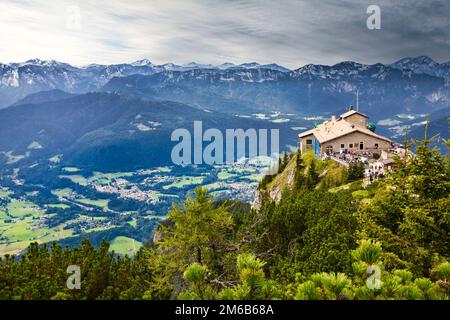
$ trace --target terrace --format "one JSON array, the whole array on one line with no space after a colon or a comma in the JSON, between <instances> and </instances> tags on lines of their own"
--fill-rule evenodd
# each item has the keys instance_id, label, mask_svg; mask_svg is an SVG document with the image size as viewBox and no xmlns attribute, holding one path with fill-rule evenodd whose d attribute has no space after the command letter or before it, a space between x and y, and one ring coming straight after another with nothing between
<instances>
[{"instance_id":1,"label":"terrace","mask_svg":"<svg viewBox=\"0 0 450 320\"><path fill-rule=\"evenodd\" d=\"M338 152L326 152L321 159L331 159L348 168L351 163L362 162L365 167L365 176L371 182L376 179L383 178L386 174L387 170L393 170L394 162L393 158L396 156L403 158L406 150L399 144L394 144L393 148L386 150L371 149L359 150L347 150L343 149Z\"/></svg>"}]
</instances>

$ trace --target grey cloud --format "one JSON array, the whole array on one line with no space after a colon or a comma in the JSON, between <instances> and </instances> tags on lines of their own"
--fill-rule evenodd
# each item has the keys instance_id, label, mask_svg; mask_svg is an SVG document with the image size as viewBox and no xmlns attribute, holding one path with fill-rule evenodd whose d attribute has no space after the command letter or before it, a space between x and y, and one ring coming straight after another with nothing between
<instances>
[{"instance_id":1,"label":"grey cloud","mask_svg":"<svg viewBox=\"0 0 450 320\"><path fill-rule=\"evenodd\" d=\"M275 62L293 68L309 63L333 64L343 60L354 60L365 63L388 62L407 56L428 55L439 62L450 60L449 18L450 2L446 0L429 1L425 0L374 1L340 0L303 1L297 0L131 0L127 1L113 0L88 1L62 0L57 3L40 0L19 1L3 0L0 4L0 30L7 30L0 34L10 45L0 50L0 61L18 60L14 57L29 57L52 58L83 64L92 62L107 63L122 62L142 58L148 58L157 63L170 62L183 63L194 61L205 63L220 63L224 61L239 63L251 60L267 63ZM66 7L77 3L82 11L83 30L78 33L70 31L61 26L65 19L55 17L59 11L61 17ZM381 6L381 30L367 30L366 25L366 9L371 3ZM14 23L21 26L17 28L10 27ZM39 40L38 34L46 34ZM60 47L56 47L52 40L57 42ZM23 13L24 7L29 11Z\"/></svg>"}]
</instances>

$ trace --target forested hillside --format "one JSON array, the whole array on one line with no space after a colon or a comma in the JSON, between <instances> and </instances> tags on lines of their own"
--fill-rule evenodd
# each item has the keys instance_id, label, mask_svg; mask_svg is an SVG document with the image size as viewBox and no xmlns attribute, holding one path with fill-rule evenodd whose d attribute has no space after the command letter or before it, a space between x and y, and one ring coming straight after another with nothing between
<instances>
[{"instance_id":1,"label":"forested hillside","mask_svg":"<svg viewBox=\"0 0 450 320\"><path fill-rule=\"evenodd\" d=\"M18 259L6 255L0 266L0 299L341 299L450 299L450 158L429 147L430 139L416 141L415 154L396 161L397 170L385 178L364 188L360 180L342 168L317 159L310 155L292 155L284 160L284 168L295 167L293 182L286 184L279 201L274 201L264 191L271 180L260 186L261 202L259 210L251 210L248 204L232 201L215 202L205 189L200 188L180 206L171 210L166 221L160 225L151 243L147 243L134 258L118 257L108 252L107 242L96 249L86 242L79 248L65 249L56 244L50 247L33 245ZM67 265L78 265L81 270L81 290L66 289Z\"/></svg>"}]
</instances>

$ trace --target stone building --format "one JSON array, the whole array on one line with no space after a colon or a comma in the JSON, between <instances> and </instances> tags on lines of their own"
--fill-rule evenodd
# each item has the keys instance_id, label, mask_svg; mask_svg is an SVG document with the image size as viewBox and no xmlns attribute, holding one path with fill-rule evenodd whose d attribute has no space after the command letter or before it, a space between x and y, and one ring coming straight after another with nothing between
<instances>
[{"instance_id":1,"label":"stone building","mask_svg":"<svg viewBox=\"0 0 450 320\"><path fill-rule=\"evenodd\" d=\"M315 128L299 134L301 152L303 153L309 150L314 150L317 156L321 156L325 153L330 154L343 151L355 153L362 153L367 152L380 154L382 150L386 150L391 148L392 144L391 140L375 133L367 127L367 121L368 117L364 114L350 107L350 110L344 113L338 118L334 116L330 119L325 121Z\"/></svg>"}]
</instances>

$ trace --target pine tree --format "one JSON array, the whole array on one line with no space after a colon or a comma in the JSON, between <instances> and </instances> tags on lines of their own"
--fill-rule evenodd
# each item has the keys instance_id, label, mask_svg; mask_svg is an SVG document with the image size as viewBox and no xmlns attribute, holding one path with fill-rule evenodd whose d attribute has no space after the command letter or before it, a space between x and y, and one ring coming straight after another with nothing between
<instances>
[{"instance_id":1,"label":"pine tree","mask_svg":"<svg viewBox=\"0 0 450 320\"><path fill-rule=\"evenodd\" d=\"M304 186L305 181L304 172L304 168L305 168L301 154L300 149L298 149L298 151L296 155L296 167L294 181L294 189L299 190L301 190Z\"/></svg>"},{"instance_id":2,"label":"pine tree","mask_svg":"<svg viewBox=\"0 0 450 320\"><path fill-rule=\"evenodd\" d=\"M363 163L361 162L354 162L349 164L348 173L348 181L353 181L361 179L364 177L364 172L365 168Z\"/></svg>"},{"instance_id":3,"label":"pine tree","mask_svg":"<svg viewBox=\"0 0 450 320\"><path fill-rule=\"evenodd\" d=\"M308 168L307 172L306 179L305 183L307 190L313 190L317 184L319 180L318 175L315 168L315 164L314 160L312 160Z\"/></svg>"},{"instance_id":4,"label":"pine tree","mask_svg":"<svg viewBox=\"0 0 450 320\"><path fill-rule=\"evenodd\" d=\"M233 221L224 204L217 206L210 195L207 195L207 190L202 188L195 189L195 197L188 197L184 202L183 207L175 206L169 213L169 217L170 225L161 227L162 240L156 244L158 248L157 252L166 256L170 261L171 265L170 267L181 271L187 265L195 262L205 266L211 271L213 275L223 272L224 258L231 245L231 239L233 227Z\"/></svg>"}]
</instances>

